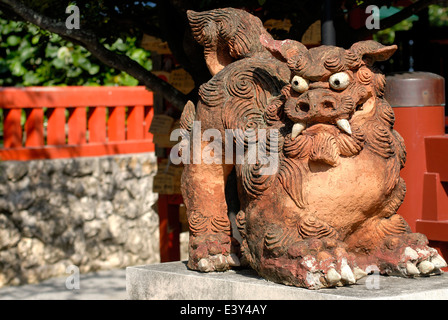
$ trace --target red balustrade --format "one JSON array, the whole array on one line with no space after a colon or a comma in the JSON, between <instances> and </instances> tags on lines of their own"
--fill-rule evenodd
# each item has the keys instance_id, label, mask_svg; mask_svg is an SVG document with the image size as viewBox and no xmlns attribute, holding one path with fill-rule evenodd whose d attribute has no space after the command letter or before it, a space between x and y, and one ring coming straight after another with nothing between
<instances>
[{"instance_id":1,"label":"red balustrade","mask_svg":"<svg viewBox=\"0 0 448 320\"><path fill-rule=\"evenodd\" d=\"M152 136L149 132L149 128L153 115L153 93L148 91L143 86L133 87L77 87L38 87L16 88L0 88L0 109L3 109L3 146L0 145L0 160L21 160L44 159L108 155L147 152L154 151Z\"/></svg>"}]
</instances>

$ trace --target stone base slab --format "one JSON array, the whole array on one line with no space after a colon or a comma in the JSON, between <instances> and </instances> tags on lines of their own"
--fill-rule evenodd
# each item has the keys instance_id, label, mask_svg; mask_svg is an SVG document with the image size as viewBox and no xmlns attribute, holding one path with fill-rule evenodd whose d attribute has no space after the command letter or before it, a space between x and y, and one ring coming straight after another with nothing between
<instances>
[{"instance_id":1,"label":"stone base slab","mask_svg":"<svg viewBox=\"0 0 448 320\"><path fill-rule=\"evenodd\" d=\"M276 300L306 300L391 299L405 300L412 299L448 299L448 275L444 274L430 277L419 277L412 279L387 276L381 276L377 274L372 274L358 281L357 285L316 290L310 290L278 284L265 280L257 275L255 271L247 269L241 270L232 270L225 272L202 273L187 269L185 261L128 267L126 271L126 286L128 298L134 300Z\"/></svg>"}]
</instances>

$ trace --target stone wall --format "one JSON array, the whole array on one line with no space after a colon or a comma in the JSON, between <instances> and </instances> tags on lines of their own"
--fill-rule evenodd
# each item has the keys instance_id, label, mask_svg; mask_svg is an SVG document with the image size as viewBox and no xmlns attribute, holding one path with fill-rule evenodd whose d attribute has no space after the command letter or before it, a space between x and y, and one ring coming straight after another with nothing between
<instances>
[{"instance_id":1,"label":"stone wall","mask_svg":"<svg viewBox=\"0 0 448 320\"><path fill-rule=\"evenodd\" d=\"M152 153L138 154L91 158L78 158L53 160L15 161L0 162L0 286L28 283L35 283L47 278L66 274L66 267L72 265L78 266L81 273L103 269L120 268L132 265L160 262L159 247L158 216L156 212L157 194L152 192L153 177L157 169L156 156Z\"/></svg>"}]
</instances>

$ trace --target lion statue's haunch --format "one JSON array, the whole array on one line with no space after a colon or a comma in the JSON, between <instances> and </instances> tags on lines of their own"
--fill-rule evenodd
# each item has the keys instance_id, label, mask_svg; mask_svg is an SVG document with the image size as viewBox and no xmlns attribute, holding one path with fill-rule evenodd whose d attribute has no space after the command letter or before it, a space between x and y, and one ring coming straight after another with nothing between
<instances>
[{"instance_id":1,"label":"lion statue's haunch","mask_svg":"<svg viewBox=\"0 0 448 320\"><path fill-rule=\"evenodd\" d=\"M198 13L189 10L188 15L194 38L204 47L205 59L213 78L199 88L199 104L187 103L181 118L181 127L191 136L199 136L199 146L191 146L191 152L207 153L219 161L191 161L185 164L182 180L182 191L187 210L190 232L188 268L205 272L226 270L236 266L249 265L267 280L313 289L352 284L372 270L378 270L383 274L405 276L439 274L446 263L427 243L425 235L412 232L404 219L395 213L405 197L405 183L399 174L404 165L406 154L403 140L394 129L394 112L383 96L386 78L373 66L374 62L388 59L396 51L396 46L384 46L374 41L363 41L353 44L349 50L329 45L308 49L302 44L293 40L276 41L267 33L259 19L241 10L227 8ZM232 225L229 220L225 193L226 181L233 169L236 173L240 209L236 217L236 224L242 239L241 244L232 237ZM267 152L249 153L251 131ZM226 138L226 146L216 137L212 140L203 136L209 128ZM243 149L243 156L239 158L231 152ZM230 129L237 133L228 139ZM265 132L264 139L256 133Z\"/></svg>"}]
</instances>

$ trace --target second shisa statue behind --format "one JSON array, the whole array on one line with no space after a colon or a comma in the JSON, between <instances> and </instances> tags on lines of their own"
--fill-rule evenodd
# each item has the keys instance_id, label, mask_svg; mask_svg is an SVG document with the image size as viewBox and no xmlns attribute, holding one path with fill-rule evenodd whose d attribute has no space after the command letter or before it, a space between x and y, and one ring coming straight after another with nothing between
<instances>
[{"instance_id":1,"label":"second shisa statue behind","mask_svg":"<svg viewBox=\"0 0 448 320\"><path fill-rule=\"evenodd\" d=\"M190 229L188 268L205 272L222 271L247 263L266 279L280 283L313 289L352 284L372 270L378 270L383 274L411 277L419 275L439 274L446 263L436 250L427 246L428 241L424 235L412 232L404 219L396 213L405 196L405 183L399 174L405 163L406 152L403 140L394 129L394 112L383 96L386 78L373 66L374 62L388 59L396 51L396 46L384 46L374 41L363 41L353 44L350 49L328 46L307 49L303 44L291 40L277 41L267 33L259 19L241 10L227 8L198 13L189 10L188 16L194 37L204 48L205 59L213 78L200 87L198 104L187 103L181 119L181 126L192 139L199 137L199 146L190 145L191 156L185 164L182 180L182 188ZM225 194L227 179L232 170L236 171L240 210L235 220L243 240L240 244L233 238ZM255 138L256 153L250 147L250 138ZM207 154L214 161L204 161Z\"/></svg>"}]
</instances>

